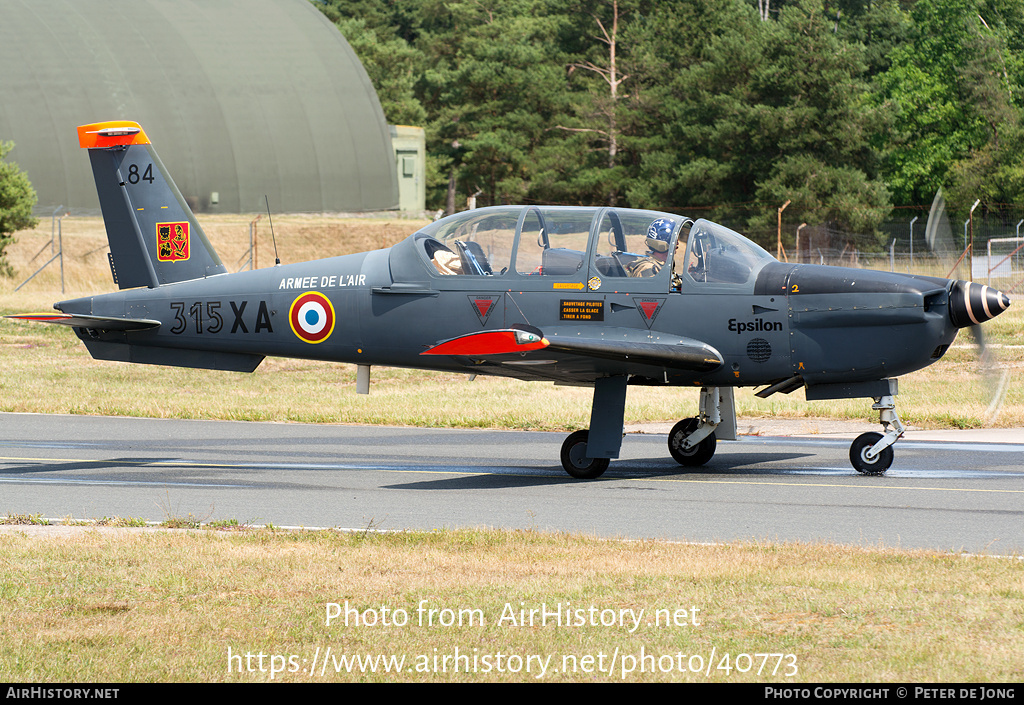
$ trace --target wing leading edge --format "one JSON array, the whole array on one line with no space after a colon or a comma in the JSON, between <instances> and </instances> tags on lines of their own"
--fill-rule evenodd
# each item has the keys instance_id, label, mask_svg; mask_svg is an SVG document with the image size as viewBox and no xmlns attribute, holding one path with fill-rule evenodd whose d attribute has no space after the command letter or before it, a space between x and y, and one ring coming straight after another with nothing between
<instances>
[{"instance_id":1,"label":"wing leading edge","mask_svg":"<svg viewBox=\"0 0 1024 705\"><path fill-rule=\"evenodd\" d=\"M546 334L535 328L522 326L508 329L477 332L442 341L422 352L421 355L453 355L500 362L502 356L519 353L524 354L542 350L546 353L564 353L585 358L592 358L628 364L647 365L700 373L713 371L724 363L721 354L710 345L690 338L660 334L650 337L631 329L605 329L600 336L582 335L577 329L549 330Z\"/></svg>"}]
</instances>

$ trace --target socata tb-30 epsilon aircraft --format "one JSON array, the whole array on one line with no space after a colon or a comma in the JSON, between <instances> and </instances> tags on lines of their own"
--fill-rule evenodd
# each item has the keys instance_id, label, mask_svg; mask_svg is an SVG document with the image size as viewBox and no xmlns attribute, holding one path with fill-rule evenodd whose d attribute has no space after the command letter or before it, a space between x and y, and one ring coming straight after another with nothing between
<instances>
[{"instance_id":1,"label":"socata tb-30 epsilon aircraft","mask_svg":"<svg viewBox=\"0 0 1024 705\"><path fill-rule=\"evenodd\" d=\"M699 466L712 459L718 439L735 439L734 387L761 386L758 397L804 389L807 399L872 398L884 432L859 435L849 451L852 465L863 474L882 474L893 462L892 446L904 430L895 409L898 377L939 360L962 327L981 324L1009 307L1007 295L976 283L806 264L784 264L744 237L715 223L659 212L608 207L499 206L464 212L438 220L388 249L229 274L138 124L120 121L78 127L80 145L88 148L109 241L111 270L120 292L59 302L55 314L20 317L70 325L96 359L252 372L267 355L356 363L359 392L368 391L371 364L494 375L594 387L590 428L570 434L561 448L561 464L573 478L597 478L620 453L627 386L646 385L700 388L699 414L676 424L667 439L671 456L682 465Z\"/></svg>"}]
</instances>

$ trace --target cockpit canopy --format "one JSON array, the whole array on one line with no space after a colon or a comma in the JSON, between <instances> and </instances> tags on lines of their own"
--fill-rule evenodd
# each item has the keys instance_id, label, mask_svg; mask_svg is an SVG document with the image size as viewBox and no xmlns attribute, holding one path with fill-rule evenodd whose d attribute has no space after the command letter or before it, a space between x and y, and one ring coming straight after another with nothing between
<instances>
[{"instance_id":1,"label":"cockpit canopy","mask_svg":"<svg viewBox=\"0 0 1024 705\"><path fill-rule=\"evenodd\" d=\"M596 291L604 280L637 279L631 289L644 280L664 291L696 285L720 284L732 288L751 288L757 271L774 257L736 232L705 220L693 221L683 216L655 211L614 208L531 206L499 206L462 212L434 222L413 235L409 241L432 278L440 276L437 286L443 289L445 277L489 277L514 280L517 288L530 281L579 281ZM400 274L392 257L392 274L398 282Z\"/></svg>"}]
</instances>

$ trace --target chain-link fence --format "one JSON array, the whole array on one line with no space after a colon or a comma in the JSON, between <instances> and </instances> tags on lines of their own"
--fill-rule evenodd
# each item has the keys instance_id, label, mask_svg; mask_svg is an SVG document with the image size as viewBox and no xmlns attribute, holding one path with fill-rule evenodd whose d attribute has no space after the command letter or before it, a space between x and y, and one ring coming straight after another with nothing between
<instances>
[{"instance_id":1,"label":"chain-link fence","mask_svg":"<svg viewBox=\"0 0 1024 705\"><path fill-rule=\"evenodd\" d=\"M829 225L808 225L783 218L781 228L746 230L746 234L784 261L865 268L977 281L1010 293L1024 291L1024 206L1002 206L976 209L974 213L961 216L947 214L943 210L922 206L893 209L873 233L848 232Z\"/></svg>"}]
</instances>

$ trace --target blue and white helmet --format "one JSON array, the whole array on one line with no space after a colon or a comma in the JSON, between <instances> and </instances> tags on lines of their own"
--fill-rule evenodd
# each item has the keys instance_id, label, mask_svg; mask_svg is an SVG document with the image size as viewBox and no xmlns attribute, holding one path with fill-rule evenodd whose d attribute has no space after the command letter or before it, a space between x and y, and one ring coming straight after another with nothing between
<instances>
[{"instance_id":1,"label":"blue and white helmet","mask_svg":"<svg viewBox=\"0 0 1024 705\"><path fill-rule=\"evenodd\" d=\"M665 218L661 218L652 222L647 231L646 236L646 244L651 251L664 253L668 251L674 224L671 220Z\"/></svg>"}]
</instances>

